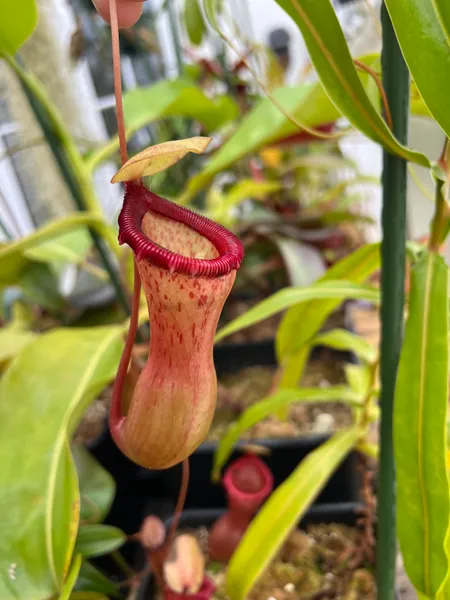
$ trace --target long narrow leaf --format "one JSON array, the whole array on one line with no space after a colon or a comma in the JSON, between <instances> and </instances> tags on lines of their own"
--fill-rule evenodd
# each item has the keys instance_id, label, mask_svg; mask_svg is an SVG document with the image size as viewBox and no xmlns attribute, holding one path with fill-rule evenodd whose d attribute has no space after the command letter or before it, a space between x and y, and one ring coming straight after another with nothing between
<instances>
[{"instance_id":1,"label":"long narrow leaf","mask_svg":"<svg viewBox=\"0 0 450 600\"><path fill-rule=\"evenodd\" d=\"M399 539L406 570L415 587L426 596L434 597L443 581L448 569L448 560L444 547L449 520L449 485L446 466L446 424L448 396L448 269L442 257L426 252L411 271L411 281L409 311L397 380L394 411L394 433L398 504L397 514Z\"/></svg>"},{"instance_id":2,"label":"long narrow leaf","mask_svg":"<svg viewBox=\"0 0 450 600\"><path fill-rule=\"evenodd\" d=\"M379 302L379 290L373 287L354 283L350 281L322 281L308 287L291 287L283 289L264 300L230 323L219 331L215 338L216 342L235 332L255 324L287 308L307 301L325 299L332 299L338 304L346 299L362 299L371 302Z\"/></svg>"},{"instance_id":3,"label":"long narrow leaf","mask_svg":"<svg viewBox=\"0 0 450 600\"><path fill-rule=\"evenodd\" d=\"M426 105L435 119L449 137L450 133L450 114L448 110L447 94L449 87L448 74L450 70L450 39L441 25L445 23L448 27L449 9L449 4L447 0L386 0L386 4L398 39L409 70Z\"/></svg>"},{"instance_id":4,"label":"long narrow leaf","mask_svg":"<svg viewBox=\"0 0 450 600\"><path fill-rule=\"evenodd\" d=\"M82 562L82 557L79 553L74 559L71 567L69 575L67 579L64 583L63 588L59 597L59 600L69 600L72 596L72 591L78 577Z\"/></svg>"},{"instance_id":5,"label":"long narrow leaf","mask_svg":"<svg viewBox=\"0 0 450 600\"><path fill-rule=\"evenodd\" d=\"M110 553L123 545L126 540L126 536L121 530L116 527L100 524L86 525L79 528L75 548L80 554L87 558L99 556Z\"/></svg>"},{"instance_id":6,"label":"long narrow leaf","mask_svg":"<svg viewBox=\"0 0 450 600\"><path fill-rule=\"evenodd\" d=\"M332 402L341 401L345 403L356 405L361 404L361 396L344 386L333 386L325 389L313 388L283 389L271 396L253 404L243 413L238 420L231 425L220 441L214 456L214 462L212 478L217 481L220 476L220 471L230 456L234 446L244 432L268 416L276 414L295 402Z\"/></svg>"},{"instance_id":7,"label":"long narrow leaf","mask_svg":"<svg viewBox=\"0 0 450 600\"><path fill-rule=\"evenodd\" d=\"M359 358L368 363L371 363L375 361L377 356L377 349L369 342L360 336L349 331L341 329L335 329L319 335L315 337L313 341L314 345L323 345L340 350L348 350L354 352Z\"/></svg>"},{"instance_id":8,"label":"long narrow leaf","mask_svg":"<svg viewBox=\"0 0 450 600\"><path fill-rule=\"evenodd\" d=\"M448 41L450 42L450 7L449 3L445 0L432 0L434 6L439 18L442 27L444 31Z\"/></svg>"},{"instance_id":9,"label":"long narrow leaf","mask_svg":"<svg viewBox=\"0 0 450 600\"><path fill-rule=\"evenodd\" d=\"M280 362L285 360L289 355L296 352L318 332L328 316L338 307L343 298L331 298L321 300L315 297L314 302L307 302L290 308L285 314L277 332L276 341L277 356ZM344 279L356 283L362 283L379 268L380 264L379 244L373 244L362 247L337 263L325 273L318 283L322 284L328 281Z\"/></svg>"},{"instance_id":10,"label":"long narrow leaf","mask_svg":"<svg viewBox=\"0 0 450 600\"><path fill-rule=\"evenodd\" d=\"M292 530L321 490L335 469L356 444L362 433L359 428L355 427L340 432L306 457L292 474L275 490L251 523L233 556L228 566L226 587L230 600L245 600L257 580L274 557Z\"/></svg>"},{"instance_id":11,"label":"long narrow leaf","mask_svg":"<svg viewBox=\"0 0 450 600\"><path fill-rule=\"evenodd\" d=\"M330 0L275 0L296 23L302 34L313 64L324 88L332 101L343 115L360 131L392 152L406 159L426 167L430 166L430 162L425 156L402 145L396 139L369 99L359 78L342 30Z\"/></svg>"}]
</instances>

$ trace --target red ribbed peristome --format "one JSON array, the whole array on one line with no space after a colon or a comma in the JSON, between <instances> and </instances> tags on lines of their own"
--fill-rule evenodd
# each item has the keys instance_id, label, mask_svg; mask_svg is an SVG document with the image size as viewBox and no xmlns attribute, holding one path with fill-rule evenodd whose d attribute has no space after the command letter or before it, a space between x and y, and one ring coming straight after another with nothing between
<instances>
[{"instance_id":1,"label":"red ribbed peristome","mask_svg":"<svg viewBox=\"0 0 450 600\"><path fill-rule=\"evenodd\" d=\"M181 273L196 277L213 278L229 274L232 270L237 270L242 262L244 252L240 240L226 229L213 221L196 213L189 209L162 198L146 189L142 184L132 183L127 183L123 207L119 216L119 244L125 243L129 245L139 260L147 260L154 265L174 273ZM155 243L145 235L142 229L142 221L148 210L183 224L199 233L212 243L218 252L218 256L209 260L193 258L177 254Z\"/></svg>"}]
</instances>

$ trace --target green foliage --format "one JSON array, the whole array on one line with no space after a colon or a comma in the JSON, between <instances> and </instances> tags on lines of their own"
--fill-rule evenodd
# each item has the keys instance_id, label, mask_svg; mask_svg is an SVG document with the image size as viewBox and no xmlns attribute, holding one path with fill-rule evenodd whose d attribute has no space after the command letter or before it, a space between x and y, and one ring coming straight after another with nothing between
<instances>
[{"instance_id":1,"label":"green foliage","mask_svg":"<svg viewBox=\"0 0 450 600\"><path fill-rule=\"evenodd\" d=\"M82 562L82 556L79 554L77 554L74 559L71 566L69 574L63 585L63 588L60 595L58 600L69 600L72 596L72 591L78 577Z\"/></svg>"},{"instance_id":2,"label":"green foliage","mask_svg":"<svg viewBox=\"0 0 450 600\"><path fill-rule=\"evenodd\" d=\"M26 298L32 302L40 306L60 313L66 306L66 302L59 292L58 283L58 279L54 271L47 264L39 263L33 263L22 271L16 283L22 290Z\"/></svg>"},{"instance_id":3,"label":"green foliage","mask_svg":"<svg viewBox=\"0 0 450 600\"><path fill-rule=\"evenodd\" d=\"M219 96L213 99L208 98L201 88L184 79L177 79L169 81L162 81L147 87L137 89L127 92L124 96L124 110L127 129L131 131L136 131L142 127L160 119L171 116L183 116L197 120L210 132L215 130L237 117L238 113L238 108L234 100L228 96Z\"/></svg>"},{"instance_id":4,"label":"green foliage","mask_svg":"<svg viewBox=\"0 0 450 600\"><path fill-rule=\"evenodd\" d=\"M369 391L370 381L370 377L371 373L370 368L366 365L362 365L347 364L345 367L345 374L349 385L352 390L357 393L362 397L366 395Z\"/></svg>"},{"instance_id":5,"label":"green foliage","mask_svg":"<svg viewBox=\"0 0 450 600\"><path fill-rule=\"evenodd\" d=\"M79 517L79 493L76 471L68 444L73 429L85 408L114 377L122 347L122 327L112 327L69 330L55 330L42 336L24 348L12 363L0 382L0 415L3 431L0 441L0 486L3 491L2 508L8 518L3 522L0 539L0 597L5 600L19 597L44 599L60 592L67 574L73 549ZM12 563L18 565L14 582L8 575Z\"/></svg>"},{"instance_id":6,"label":"green foliage","mask_svg":"<svg viewBox=\"0 0 450 600\"><path fill-rule=\"evenodd\" d=\"M306 457L295 470L271 495L251 523L229 563L227 574L227 590L230 600L244 600L269 563L274 557L291 531L317 496L332 473L356 444L363 432L357 427L352 427L337 434Z\"/></svg>"},{"instance_id":7,"label":"green foliage","mask_svg":"<svg viewBox=\"0 0 450 600\"><path fill-rule=\"evenodd\" d=\"M111 234L111 228L107 225L102 217L88 213L82 214L72 214L53 221L41 227L28 236L13 242L5 244L0 244L0 285L13 285L17 283L23 273L38 260L58 264L64 256L78 254L81 261L86 251L84 236L67 236L67 234L89 226L105 236Z\"/></svg>"},{"instance_id":8,"label":"green foliage","mask_svg":"<svg viewBox=\"0 0 450 600\"><path fill-rule=\"evenodd\" d=\"M112 582L98 569L86 560L84 560L80 570L79 576L75 585L75 589L80 596L76 600L101 600L100 598L94 597L85 597L81 596L82 593L87 594L105 594L108 598L111 596L116 597L120 596L117 585Z\"/></svg>"},{"instance_id":9,"label":"green foliage","mask_svg":"<svg viewBox=\"0 0 450 600\"><path fill-rule=\"evenodd\" d=\"M184 22L187 34L190 41L194 46L200 45L206 32L206 27L200 7L199 0L184 0Z\"/></svg>"},{"instance_id":10,"label":"green foliage","mask_svg":"<svg viewBox=\"0 0 450 600\"><path fill-rule=\"evenodd\" d=\"M367 363L371 363L375 361L377 357L377 349L369 342L360 336L349 331L341 329L335 329L323 333L316 336L312 342L316 345L324 345L335 349L352 351L356 356Z\"/></svg>"},{"instance_id":11,"label":"green foliage","mask_svg":"<svg viewBox=\"0 0 450 600\"><path fill-rule=\"evenodd\" d=\"M82 264L92 246L92 243L86 230L83 228L60 235L24 251L24 256L35 261L44 262L50 264L57 270L62 265L69 263L78 265Z\"/></svg>"},{"instance_id":12,"label":"green foliage","mask_svg":"<svg viewBox=\"0 0 450 600\"><path fill-rule=\"evenodd\" d=\"M230 227L237 219L231 215L231 211L247 199L258 200L263 200L272 193L280 190L282 186L280 182L267 180L259 181L244 178L235 183L224 195L214 190L209 192L207 205L208 211L208 217L218 221Z\"/></svg>"},{"instance_id":13,"label":"green foliage","mask_svg":"<svg viewBox=\"0 0 450 600\"><path fill-rule=\"evenodd\" d=\"M333 386L328 388L307 388L283 389L271 396L254 403L248 408L241 415L229 428L218 444L214 457L212 477L215 481L219 481L221 469L229 458L235 445L243 433L265 418L283 411L292 404L299 402L327 403L340 401L352 405L361 405L361 396L344 386Z\"/></svg>"},{"instance_id":14,"label":"green foliage","mask_svg":"<svg viewBox=\"0 0 450 600\"><path fill-rule=\"evenodd\" d=\"M328 316L336 309L344 298L332 297L320 299L317 295L312 301L294 306L286 312L277 332L276 341L277 354L280 361L295 353L318 332ZM331 267L315 285L325 285L333 280L344 280L357 284L356 288L378 269L380 265L379 244L371 244L360 248Z\"/></svg>"},{"instance_id":15,"label":"green foliage","mask_svg":"<svg viewBox=\"0 0 450 600\"><path fill-rule=\"evenodd\" d=\"M80 492L80 522L85 523L94 524L103 521L109 511L113 501L115 492L115 482L113 478L94 458L81 444L73 444L71 448L75 463L78 477Z\"/></svg>"},{"instance_id":16,"label":"green foliage","mask_svg":"<svg viewBox=\"0 0 450 600\"><path fill-rule=\"evenodd\" d=\"M322 299L333 299L337 305L345 299L362 299L376 303L379 299L379 291L374 287L358 284L351 281L339 280L334 281L328 280L323 280L308 287L300 287L284 288L256 305L243 314L232 321L218 332L215 339L216 342L240 330L255 324L289 307L310 301L316 302Z\"/></svg>"},{"instance_id":17,"label":"green foliage","mask_svg":"<svg viewBox=\"0 0 450 600\"><path fill-rule=\"evenodd\" d=\"M411 270L409 313L397 379L394 410L394 433L398 507L397 515L399 539L406 570L415 587L426 596L435 597L447 573L448 567L448 556L444 547L449 521L449 486L446 464L446 427L448 396L448 270L443 258L425 251L420 260Z\"/></svg>"},{"instance_id":18,"label":"green foliage","mask_svg":"<svg viewBox=\"0 0 450 600\"><path fill-rule=\"evenodd\" d=\"M450 70L450 13L448 0L385 0L399 42L410 72L427 107L447 136L450 136L450 116L447 104L448 74Z\"/></svg>"},{"instance_id":19,"label":"green foliage","mask_svg":"<svg viewBox=\"0 0 450 600\"><path fill-rule=\"evenodd\" d=\"M36 338L36 334L30 331L30 321L27 313L19 303L16 303L13 308L13 317L10 323L0 329L0 370L2 370L8 363L14 357L24 348Z\"/></svg>"},{"instance_id":20,"label":"green foliage","mask_svg":"<svg viewBox=\"0 0 450 600\"><path fill-rule=\"evenodd\" d=\"M98 524L92 525L84 525L79 528L75 546L75 550L87 558L101 556L109 553L121 547L126 542L126 537L124 533L116 527Z\"/></svg>"},{"instance_id":21,"label":"green foliage","mask_svg":"<svg viewBox=\"0 0 450 600\"><path fill-rule=\"evenodd\" d=\"M2 53L14 55L33 32L37 23L37 10L35 0L19 0L19 2L12 2L9 0L0 0L0 13L1 17L0 24L0 56Z\"/></svg>"},{"instance_id":22,"label":"green foliage","mask_svg":"<svg viewBox=\"0 0 450 600\"><path fill-rule=\"evenodd\" d=\"M430 166L428 159L423 155L405 147L395 139L387 125L371 102L360 80L340 25L330 0L275 0L295 22L301 32L313 64L325 90L338 109L354 126L371 139L381 144L390 151L406 159L426 167Z\"/></svg>"},{"instance_id":23,"label":"green foliage","mask_svg":"<svg viewBox=\"0 0 450 600\"><path fill-rule=\"evenodd\" d=\"M263 98L242 120L234 133L210 159L205 169L190 180L186 189L186 198L191 198L211 181L216 174L228 168L244 157L255 152L270 142L298 131L298 127L288 120L269 98ZM312 83L290 88L281 88L274 91L273 95L282 106L284 110L298 118L306 125L312 127L335 120L339 117L339 113L330 101L319 83Z\"/></svg>"}]
</instances>

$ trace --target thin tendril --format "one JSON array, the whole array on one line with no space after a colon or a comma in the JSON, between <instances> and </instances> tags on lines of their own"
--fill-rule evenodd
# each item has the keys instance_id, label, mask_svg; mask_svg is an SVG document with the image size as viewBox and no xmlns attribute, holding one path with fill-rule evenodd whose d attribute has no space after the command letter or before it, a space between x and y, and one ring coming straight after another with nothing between
<instances>
[{"instance_id":1,"label":"thin tendril","mask_svg":"<svg viewBox=\"0 0 450 600\"><path fill-rule=\"evenodd\" d=\"M122 90L121 71L119 32L117 12L117 0L109 0L112 43L113 75L116 110L116 116L122 165L126 163L128 159L127 146L124 121Z\"/></svg>"},{"instance_id":2,"label":"thin tendril","mask_svg":"<svg viewBox=\"0 0 450 600\"><path fill-rule=\"evenodd\" d=\"M392 118L388 101L385 91L380 78L374 69L373 69L364 63L356 59L352 60L358 69L367 73L374 81L377 87L380 94L383 106L385 113L385 119L388 126L391 131L393 127Z\"/></svg>"},{"instance_id":3,"label":"thin tendril","mask_svg":"<svg viewBox=\"0 0 450 600\"><path fill-rule=\"evenodd\" d=\"M179 522L184 506L186 498L189 480L189 458L186 458L182 464L182 473L181 486L174 515L169 532L167 537L166 548L170 549L174 536L178 526Z\"/></svg>"}]
</instances>

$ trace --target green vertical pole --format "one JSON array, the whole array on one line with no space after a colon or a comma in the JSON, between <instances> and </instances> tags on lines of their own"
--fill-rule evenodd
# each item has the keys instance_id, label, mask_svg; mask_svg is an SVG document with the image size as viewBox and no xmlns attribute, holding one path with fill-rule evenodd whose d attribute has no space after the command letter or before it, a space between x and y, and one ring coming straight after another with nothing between
<instances>
[{"instance_id":1,"label":"green vertical pole","mask_svg":"<svg viewBox=\"0 0 450 600\"><path fill-rule=\"evenodd\" d=\"M395 384L402 341L405 269L406 219L406 196L407 166L406 161L385 151L383 158L383 195L382 224L383 236L381 248L382 268L381 284L382 288L381 319L381 393L380 452L377 521L377 574L378 600L394 600L396 549L395 495L395 470L393 452L393 408ZM409 74L402 55L386 8L383 2L382 11L383 41L382 60L382 78L393 120L393 133L400 142L406 144L409 106Z\"/></svg>"}]
</instances>

